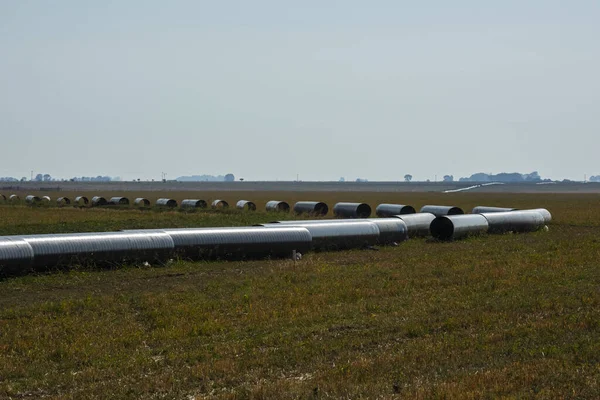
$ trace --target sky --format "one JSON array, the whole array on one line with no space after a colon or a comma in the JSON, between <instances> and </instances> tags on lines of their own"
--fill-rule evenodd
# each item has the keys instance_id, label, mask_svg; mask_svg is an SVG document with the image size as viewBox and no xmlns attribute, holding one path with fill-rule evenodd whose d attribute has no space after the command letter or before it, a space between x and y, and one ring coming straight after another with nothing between
<instances>
[{"instance_id":1,"label":"sky","mask_svg":"<svg viewBox=\"0 0 600 400\"><path fill-rule=\"evenodd\" d=\"M538 171L543 178L583 180L584 175L600 175L600 3L596 0L506 0L487 3L479 0L302 1L296 4L276 0L234 1L173 0L83 1L7 0L0 2L0 138L2 145L0 176L29 177L31 171L62 177L108 175L131 179L160 179L163 171L169 180L182 175L232 173L247 180L353 180L357 178L396 181L411 173L416 181L450 174L457 178L479 172L493 173Z\"/></svg>"}]
</instances>

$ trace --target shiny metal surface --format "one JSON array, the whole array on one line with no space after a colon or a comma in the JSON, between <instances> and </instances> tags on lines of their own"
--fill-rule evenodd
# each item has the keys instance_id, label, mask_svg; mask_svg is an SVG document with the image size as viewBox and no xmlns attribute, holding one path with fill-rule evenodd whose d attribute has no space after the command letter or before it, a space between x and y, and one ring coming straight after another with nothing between
<instances>
[{"instance_id":1,"label":"shiny metal surface","mask_svg":"<svg viewBox=\"0 0 600 400\"><path fill-rule=\"evenodd\" d=\"M149 200L145 198L136 198L134 201L134 205L137 207L150 207L151 204Z\"/></svg>"},{"instance_id":2,"label":"shiny metal surface","mask_svg":"<svg viewBox=\"0 0 600 400\"><path fill-rule=\"evenodd\" d=\"M543 215L536 211L511 211L509 212L503 212L481 213L487 219L489 226L488 233L494 233L517 232L531 232L536 231L544 227L545 223Z\"/></svg>"},{"instance_id":3,"label":"shiny metal surface","mask_svg":"<svg viewBox=\"0 0 600 400\"><path fill-rule=\"evenodd\" d=\"M475 235L486 233L489 227L487 219L482 214L469 214L465 215L449 215L436 217L432 222L430 226L431 235L435 238L441 240L453 240Z\"/></svg>"},{"instance_id":4,"label":"shiny metal surface","mask_svg":"<svg viewBox=\"0 0 600 400\"><path fill-rule=\"evenodd\" d=\"M111 197L109 201L109 205L117 205L122 206L129 205L130 203L129 199L126 197Z\"/></svg>"},{"instance_id":5,"label":"shiny metal surface","mask_svg":"<svg viewBox=\"0 0 600 400\"><path fill-rule=\"evenodd\" d=\"M183 208L193 209L194 208L206 208L208 203L204 200L198 199L184 199L181 203L180 207Z\"/></svg>"},{"instance_id":6,"label":"shiny metal surface","mask_svg":"<svg viewBox=\"0 0 600 400\"><path fill-rule=\"evenodd\" d=\"M434 214L428 213L417 213L413 214L395 215L394 218L398 218L405 222L407 227L408 233L409 238L414 237L425 237L430 235L430 225L432 221L436 218Z\"/></svg>"},{"instance_id":7,"label":"shiny metal surface","mask_svg":"<svg viewBox=\"0 0 600 400\"><path fill-rule=\"evenodd\" d=\"M289 256L293 250L305 252L311 248L312 237L308 229L297 227L280 227L273 229L261 227L220 228L176 229L168 229L164 230L173 240L176 252L185 257L194 259L215 258L256 258L272 256L274 257Z\"/></svg>"},{"instance_id":8,"label":"shiny metal surface","mask_svg":"<svg viewBox=\"0 0 600 400\"><path fill-rule=\"evenodd\" d=\"M33 250L33 266L39 269L80 264L96 264L101 265L115 263L122 263L135 260L153 261L166 259L174 250L174 244L171 236L164 232L152 231L154 232L110 232L34 235L11 237L21 239L29 244Z\"/></svg>"},{"instance_id":9,"label":"shiny metal surface","mask_svg":"<svg viewBox=\"0 0 600 400\"><path fill-rule=\"evenodd\" d=\"M25 199L25 202L30 205L33 205L41 203L41 199L37 196L33 195L27 195Z\"/></svg>"},{"instance_id":10,"label":"shiny metal surface","mask_svg":"<svg viewBox=\"0 0 600 400\"><path fill-rule=\"evenodd\" d=\"M91 205L94 206L105 206L109 203L107 201L104 197L98 196L94 196L91 200Z\"/></svg>"},{"instance_id":11,"label":"shiny metal surface","mask_svg":"<svg viewBox=\"0 0 600 400\"><path fill-rule=\"evenodd\" d=\"M413 207L409 205L391 204L384 204L377 205L376 212L377 217L392 217L398 215L409 214L413 214L417 212Z\"/></svg>"},{"instance_id":12,"label":"shiny metal surface","mask_svg":"<svg viewBox=\"0 0 600 400\"><path fill-rule=\"evenodd\" d=\"M295 203L293 210L297 214L302 214L304 213L317 216L324 216L329 212L329 208L326 203L322 202L310 201L302 201Z\"/></svg>"},{"instance_id":13,"label":"shiny metal surface","mask_svg":"<svg viewBox=\"0 0 600 400\"><path fill-rule=\"evenodd\" d=\"M256 209L256 205L254 202L246 200L239 200L236 204L236 208L244 210L245 209L247 209L249 211L255 211Z\"/></svg>"},{"instance_id":14,"label":"shiny metal surface","mask_svg":"<svg viewBox=\"0 0 600 400\"><path fill-rule=\"evenodd\" d=\"M87 197L83 196L77 196L75 199L75 205L80 206L85 206L89 204L89 200Z\"/></svg>"},{"instance_id":15,"label":"shiny metal surface","mask_svg":"<svg viewBox=\"0 0 600 400\"><path fill-rule=\"evenodd\" d=\"M20 202L20 197L18 195L14 194L13 194L9 196L9 202L14 203Z\"/></svg>"},{"instance_id":16,"label":"shiny metal surface","mask_svg":"<svg viewBox=\"0 0 600 400\"><path fill-rule=\"evenodd\" d=\"M290 207L288 203L284 201L283 201L271 200L273 201L268 201L266 204L266 211L273 212L283 212L287 213L290 211Z\"/></svg>"},{"instance_id":17,"label":"shiny metal surface","mask_svg":"<svg viewBox=\"0 0 600 400\"><path fill-rule=\"evenodd\" d=\"M176 200L172 199L164 198L160 198L156 201L155 205L159 207L172 208L176 208L177 206L178 205Z\"/></svg>"},{"instance_id":18,"label":"shiny metal surface","mask_svg":"<svg viewBox=\"0 0 600 400\"><path fill-rule=\"evenodd\" d=\"M490 207L492 206L477 206L472 209L472 214L492 213L503 212L508 212L518 210L514 208Z\"/></svg>"},{"instance_id":19,"label":"shiny metal surface","mask_svg":"<svg viewBox=\"0 0 600 400\"><path fill-rule=\"evenodd\" d=\"M0 237L0 275L13 275L22 274L28 272L32 265L34 255L33 250L29 244L23 240L18 238L4 237Z\"/></svg>"},{"instance_id":20,"label":"shiny metal surface","mask_svg":"<svg viewBox=\"0 0 600 400\"><path fill-rule=\"evenodd\" d=\"M461 215L465 213L461 208L453 206L426 205L421 208L420 213L430 213L436 216L436 217L448 215Z\"/></svg>"},{"instance_id":21,"label":"shiny metal surface","mask_svg":"<svg viewBox=\"0 0 600 400\"><path fill-rule=\"evenodd\" d=\"M42 202L45 203L49 203L51 202L51 198L48 196L43 196L41 199Z\"/></svg>"},{"instance_id":22,"label":"shiny metal surface","mask_svg":"<svg viewBox=\"0 0 600 400\"><path fill-rule=\"evenodd\" d=\"M285 225L286 226L302 227L307 229L312 236L312 248L316 250L337 250L355 248L362 248L378 244L380 239L380 231L376 224L368 221L347 221L316 223L304 223L298 220L297 223ZM262 226L273 229L281 229L282 224L276 223L264 224Z\"/></svg>"},{"instance_id":23,"label":"shiny metal surface","mask_svg":"<svg viewBox=\"0 0 600 400\"><path fill-rule=\"evenodd\" d=\"M545 224L549 224L552 220L552 216L550 212L547 209L543 208L536 208L538 209L534 209L522 210L523 211L534 211L539 213L543 216L545 223Z\"/></svg>"},{"instance_id":24,"label":"shiny metal surface","mask_svg":"<svg viewBox=\"0 0 600 400\"><path fill-rule=\"evenodd\" d=\"M333 209L333 213L335 217L342 218L368 218L371 214L371 208L368 204L364 203L359 203L339 202L334 205Z\"/></svg>"},{"instance_id":25,"label":"shiny metal surface","mask_svg":"<svg viewBox=\"0 0 600 400\"><path fill-rule=\"evenodd\" d=\"M56 202L57 202L57 205L62 206L66 205L70 205L71 204L71 200L67 197L59 197Z\"/></svg>"},{"instance_id":26,"label":"shiny metal surface","mask_svg":"<svg viewBox=\"0 0 600 400\"><path fill-rule=\"evenodd\" d=\"M229 205L226 201L218 199L217 199L212 202L211 207L216 209L217 208L228 208L229 206Z\"/></svg>"}]
</instances>

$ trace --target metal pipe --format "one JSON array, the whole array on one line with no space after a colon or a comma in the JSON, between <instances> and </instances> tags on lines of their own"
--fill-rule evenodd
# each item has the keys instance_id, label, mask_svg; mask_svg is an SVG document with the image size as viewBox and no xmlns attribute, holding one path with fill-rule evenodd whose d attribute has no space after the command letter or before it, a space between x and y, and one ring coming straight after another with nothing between
<instances>
[{"instance_id":1,"label":"metal pipe","mask_svg":"<svg viewBox=\"0 0 600 400\"><path fill-rule=\"evenodd\" d=\"M14 194L13 194L9 196L9 200L11 203L15 203L20 202L20 197L18 195Z\"/></svg>"},{"instance_id":2,"label":"metal pipe","mask_svg":"<svg viewBox=\"0 0 600 400\"><path fill-rule=\"evenodd\" d=\"M436 217L450 215L461 215L465 213L461 208L453 206L426 205L421 208L420 213L430 213L436 216Z\"/></svg>"},{"instance_id":3,"label":"metal pipe","mask_svg":"<svg viewBox=\"0 0 600 400\"><path fill-rule=\"evenodd\" d=\"M34 252L30 245L22 239L6 237L0 237L0 275L15 275L24 273L29 271L33 263Z\"/></svg>"},{"instance_id":4,"label":"metal pipe","mask_svg":"<svg viewBox=\"0 0 600 400\"><path fill-rule=\"evenodd\" d=\"M531 232L536 231L544 227L545 223L543 215L536 211L511 211L509 212L504 212L482 213L481 215L487 219L489 226L488 233L494 233L517 232Z\"/></svg>"},{"instance_id":5,"label":"metal pipe","mask_svg":"<svg viewBox=\"0 0 600 400\"><path fill-rule=\"evenodd\" d=\"M89 200L87 197L83 196L77 196L75 199L75 205L82 207L82 206L86 206L89 204Z\"/></svg>"},{"instance_id":6,"label":"metal pipe","mask_svg":"<svg viewBox=\"0 0 600 400\"><path fill-rule=\"evenodd\" d=\"M441 240L453 240L463 238L468 236L486 233L489 227L487 219L482 214L468 214L466 215L449 215L436 217L432 222L430 226L431 235L435 238Z\"/></svg>"},{"instance_id":7,"label":"metal pipe","mask_svg":"<svg viewBox=\"0 0 600 400\"><path fill-rule=\"evenodd\" d=\"M147 208L145 207L150 207L150 202L148 199L144 198L136 198L134 201L134 205L138 207L142 207Z\"/></svg>"},{"instance_id":8,"label":"metal pipe","mask_svg":"<svg viewBox=\"0 0 600 400\"><path fill-rule=\"evenodd\" d=\"M104 197L98 196L94 196L91 200L92 207L99 206L105 206L109 203L107 201Z\"/></svg>"},{"instance_id":9,"label":"metal pipe","mask_svg":"<svg viewBox=\"0 0 600 400\"><path fill-rule=\"evenodd\" d=\"M0 194L0 201L5 202L6 202L7 199L5 195L4 194Z\"/></svg>"},{"instance_id":10,"label":"metal pipe","mask_svg":"<svg viewBox=\"0 0 600 400\"><path fill-rule=\"evenodd\" d=\"M283 212L287 213L290 211L290 207L288 203L284 201L283 201L271 200L273 201L268 201L266 204L266 211L271 212Z\"/></svg>"},{"instance_id":11,"label":"metal pipe","mask_svg":"<svg viewBox=\"0 0 600 400\"><path fill-rule=\"evenodd\" d=\"M408 231L407 224L399 218L368 218L359 220L373 223L377 226L380 232L380 236L378 242L381 245L386 245L395 243L399 243L408 239ZM325 219L323 220L298 220L274 221L269 224L278 224L281 226L296 226L300 225L304 226L309 225L346 223L358 221L352 220Z\"/></svg>"},{"instance_id":12,"label":"metal pipe","mask_svg":"<svg viewBox=\"0 0 600 400\"><path fill-rule=\"evenodd\" d=\"M306 228L312 236L312 248L315 250L336 250L356 248L362 248L375 245L379 243L380 231L376 224L368 221L348 221L317 223L304 223L298 220L297 223L290 226ZM270 224L263 224L264 227L269 228L281 229L281 224L276 223Z\"/></svg>"},{"instance_id":13,"label":"metal pipe","mask_svg":"<svg viewBox=\"0 0 600 400\"><path fill-rule=\"evenodd\" d=\"M174 242L167 233L154 231L155 232L111 232L56 234L18 236L8 237L12 239L20 239L29 244L33 250L33 266L39 269L82 264L86 265L91 264L103 265L120 263L132 261L154 261L166 259L174 251Z\"/></svg>"},{"instance_id":14,"label":"metal pipe","mask_svg":"<svg viewBox=\"0 0 600 400\"><path fill-rule=\"evenodd\" d=\"M25 199L25 202L30 205L36 205L40 203L41 203L41 199L37 196L33 195L27 195Z\"/></svg>"},{"instance_id":15,"label":"metal pipe","mask_svg":"<svg viewBox=\"0 0 600 400\"><path fill-rule=\"evenodd\" d=\"M109 201L110 206L111 205L120 206L125 206L130 204L130 202L128 198L124 197L111 197Z\"/></svg>"},{"instance_id":16,"label":"metal pipe","mask_svg":"<svg viewBox=\"0 0 600 400\"><path fill-rule=\"evenodd\" d=\"M514 208L490 207L492 206L477 206L475 207L474 207L471 213L474 214L491 213L504 212L508 212L518 210Z\"/></svg>"},{"instance_id":17,"label":"metal pipe","mask_svg":"<svg viewBox=\"0 0 600 400\"><path fill-rule=\"evenodd\" d=\"M294 204L294 213L299 214L305 213L313 215L322 216L326 215L329 211L329 208L326 203L322 202L310 201L301 201Z\"/></svg>"},{"instance_id":18,"label":"metal pipe","mask_svg":"<svg viewBox=\"0 0 600 400\"><path fill-rule=\"evenodd\" d=\"M416 213L414 214L395 215L394 218L397 218L401 220L406 223L409 238L412 237L425 237L430 235L430 225L432 221L436 218L434 214L428 213Z\"/></svg>"},{"instance_id":19,"label":"metal pipe","mask_svg":"<svg viewBox=\"0 0 600 400\"><path fill-rule=\"evenodd\" d=\"M224 209L229 207L229 204L224 200L216 199L218 200L214 200L211 205L213 209L220 208Z\"/></svg>"},{"instance_id":20,"label":"metal pipe","mask_svg":"<svg viewBox=\"0 0 600 400\"><path fill-rule=\"evenodd\" d=\"M384 204L377 205L376 212L377 217L393 217L397 215L412 214L417 213L413 206L408 205L392 204Z\"/></svg>"},{"instance_id":21,"label":"metal pipe","mask_svg":"<svg viewBox=\"0 0 600 400\"><path fill-rule=\"evenodd\" d=\"M51 198L48 196L43 196L41 199L42 202L45 203L49 203L51 202Z\"/></svg>"},{"instance_id":22,"label":"metal pipe","mask_svg":"<svg viewBox=\"0 0 600 400\"><path fill-rule=\"evenodd\" d=\"M371 214L371 208L368 204L364 203L357 203L339 202L334 205L333 212L335 217L342 218L368 218Z\"/></svg>"},{"instance_id":23,"label":"metal pipe","mask_svg":"<svg viewBox=\"0 0 600 400\"><path fill-rule=\"evenodd\" d=\"M181 203L181 208L191 209L200 208L205 208L208 206L207 205L206 201L199 199L184 199Z\"/></svg>"},{"instance_id":24,"label":"metal pipe","mask_svg":"<svg viewBox=\"0 0 600 400\"><path fill-rule=\"evenodd\" d=\"M177 206L177 201L173 199L164 198L160 198L155 202L156 206L161 207L172 208L176 208Z\"/></svg>"},{"instance_id":25,"label":"metal pipe","mask_svg":"<svg viewBox=\"0 0 600 400\"><path fill-rule=\"evenodd\" d=\"M545 224L549 224L552 220L552 216L550 212L547 209L543 208L536 208L538 209L534 209L522 210L523 211L534 211L539 213L543 216L545 223Z\"/></svg>"},{"instance_id":26,"label":"metal pipe","mask_svg":"<svg viewBox=\"0 0 600 400\"><path fill-rule=\"evenodd\" d=\"M71 200L67 197L59 197L57 200L57 205L61 206L65 205L69 205L71 204Z\"/></svg>"},{"instance_id":27,"label":"metal pipe","mask_svg":"<svg viewBox=\"0 0 600 400\"><path fill-rule=\"evenodd\" d=\"M171 237L174 243L176 253L184 257L194 259L219 258L241 258L286 257L291 255L292 251L305 252L311 249L312 237L308 229L299 227L281 227L274 229L261 227L216 228L168 229L162 230Z\"/></svg>"},{"instance_id":28,"label":"metal pipe","mask_svg":"<svg viewBox=\"0 0 600 400\"><path fill-rule=\"evenodd\" d=\"M249 211L255 211L256 209L256 204L251 201L243 200L239 200L236 205L237 208L242 210L246 209Z\"/></svg>"}]
</instances>

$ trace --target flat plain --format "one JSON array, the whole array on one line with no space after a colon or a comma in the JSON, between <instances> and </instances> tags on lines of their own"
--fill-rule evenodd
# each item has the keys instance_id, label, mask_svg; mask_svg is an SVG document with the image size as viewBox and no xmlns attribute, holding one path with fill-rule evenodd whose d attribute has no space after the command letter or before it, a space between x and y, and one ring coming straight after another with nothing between
<instances>
[{"instance_id":1,"label":"flat plain","mask_svg":"<svg viewBox=\"0 0 600 400\"><path fill-rule=\"evenodd\" d=\"M600 198L597 194L388 192L230 191L187 190L178 192L130 191L122 194L132 198L223 198L233 205L239 199L254 200L260 209L254 213L235 210L202 210L195 212L97 208L0 206L0 235L200 226L237 226L294 217L290 215L274 216L263 211L267 200L320 200L332 205L338 201L362 201L374 206L384 203L457 205L468 211L476 205L550 209L554 217L547 233L488 235L447 243L413 238L397 247L383 247L376 251L360 250L305 254L300 262L288 260L190 262L178 259L165 266L125 265L112 269L79 268L0 280L0 398L240 398L599 398L600 390ZM115 195L119 193L63 191L33 194L66 195Z\"/></svg>"}]
</instances>

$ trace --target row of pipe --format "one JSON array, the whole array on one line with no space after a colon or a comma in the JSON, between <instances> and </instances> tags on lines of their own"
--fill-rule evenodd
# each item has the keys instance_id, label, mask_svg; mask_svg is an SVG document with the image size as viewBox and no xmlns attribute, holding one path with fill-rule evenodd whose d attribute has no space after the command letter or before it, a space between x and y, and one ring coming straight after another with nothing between
<instances>
[{"instance_id":1,"label":"row of pipe","mask_svg":"<svg viewBox=\"0 0 600 400\"><path fill-rule=\"evenodd\" d=\"M115 232L6 236L0 238L0 274L21 274L29 271L81 264L110 265L141 261L160 262L176 257L193 260L218 258L233 259L275 257L285 257L298 252L363 248L378 245L395 245L411 237L430 236L442 240L453 240L476 234L516 232L532 232L540 229L551 221L552 216L545 208L532 210L487 212L479 214L461 214L436 216L432 213L399 214L391 217L354 220L347 219L275 221L250 227L232 228L191 228L135 230Z\"/></svg>"}]
</instances>

